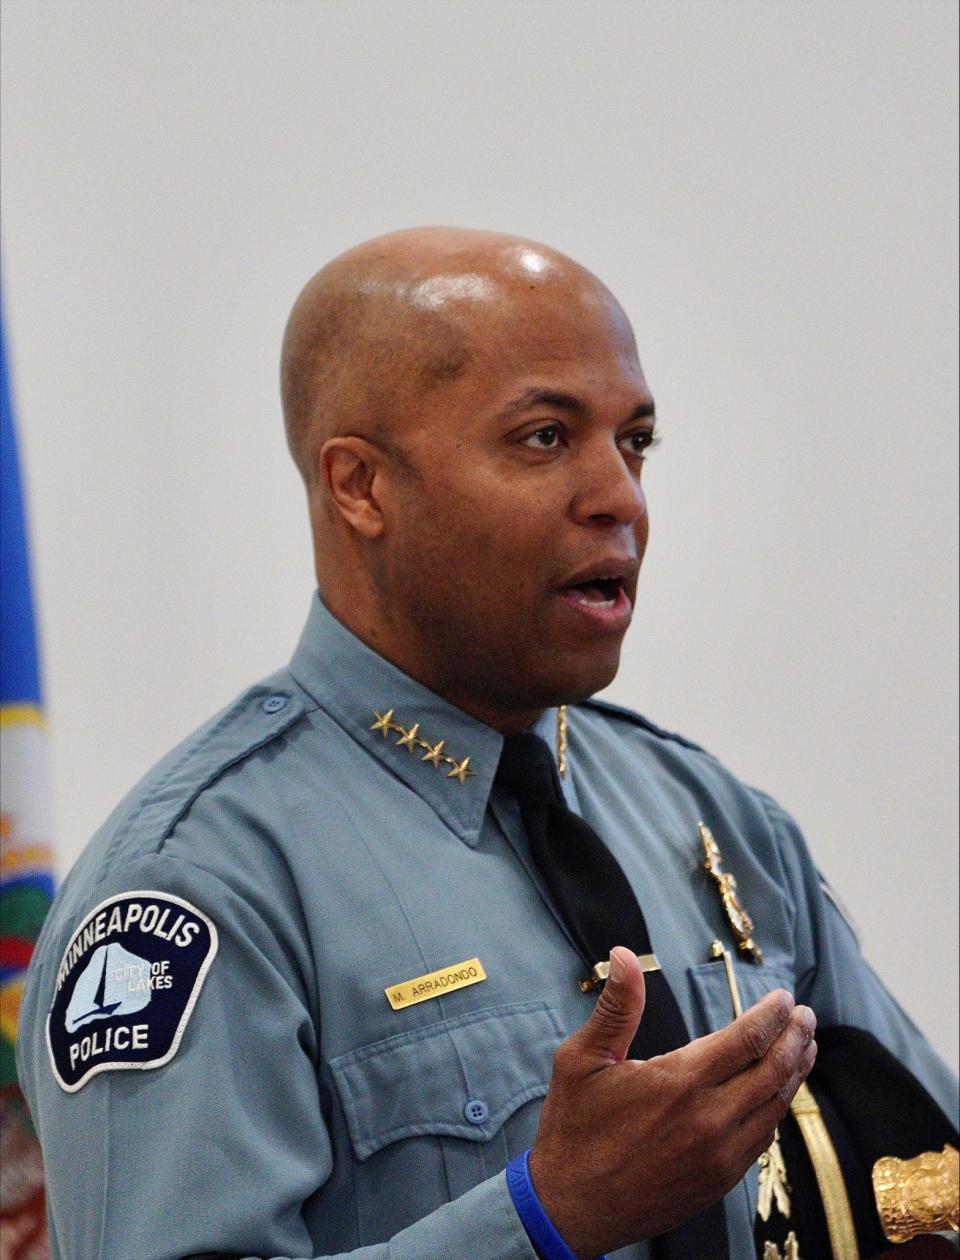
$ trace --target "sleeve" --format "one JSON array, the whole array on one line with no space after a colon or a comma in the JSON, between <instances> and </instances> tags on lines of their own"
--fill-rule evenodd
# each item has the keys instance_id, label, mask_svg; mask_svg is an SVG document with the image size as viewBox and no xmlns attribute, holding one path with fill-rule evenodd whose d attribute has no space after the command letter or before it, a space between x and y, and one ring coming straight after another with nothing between
<instances>
[{"instance_id":1,"label":"sleeve","mask_svg":"<svg viewBox=\"0 0 960 1260\"><path fill-rule=\"evenodd\" d=\"M863 957L855 932L817 869L797 824L775 801L760 793L761 802L777 835L788 876L796 894L797 1000L813 1008L821 1026L850 1025L870 1032L917 1077L956 1125L958 1105L957 1083L951 1072Z\"/></svg>"},{"instance_id":2,"label":"sleeve","mask_svg":"<svg viewBox=\"0 0 960 1260\"><path fill-rule=\"evenodd\" d=\"M179 859L153 855L112 874L84 904L78 917L52 931L28 983L21 1026L20 1070L44 1152L53 1255L79 1260L174 1260L178 1257L314 1257L314 1249L302 1208L331 1176L335 1157L323 1113L308 989L293 952L247 900L211 874ZM501 1172L382 1243L346 1253L355 1260L446 1260L455 1255L483 1255L486 1260L536 1260ZM161 890L154 903L162 908L165 895L200 912L215 924L215 952L199 985L170 940L189 935L176 919L142 911L155 931L150 937L136 924L121 932L137 890ZM178 1020L180 1032L164 1062L145 1071L107 1067L81 1078L84 1054L91 1065L107 1043L107 1030L130 1025L145 1043L156 1035L161 1055ZM143 968L172 983L172 993L135 994ZM76 923L86 923L94 901L99 912L89 921L107 934L74 947ZM53 994L49 1043L44 1027ZM119 1038L126 1050L135 1033Z\"/></svg>"}]
</instances>

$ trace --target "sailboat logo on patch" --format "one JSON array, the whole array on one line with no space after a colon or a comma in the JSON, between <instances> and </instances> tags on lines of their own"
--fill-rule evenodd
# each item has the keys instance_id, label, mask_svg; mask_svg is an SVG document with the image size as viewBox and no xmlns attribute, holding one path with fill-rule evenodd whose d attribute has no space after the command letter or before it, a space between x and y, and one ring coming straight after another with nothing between
<instances>
[{"instance_id":1,"label":"sailboat logo on patch","mask_svg":"<svg viewBox=\"0 0 960 1260\"><path fill-rule=\"evenodd\" d=\"M151 999L150 962L128 951L116 942L97 948L77 981L65 1015L65 1024L68 1032L72 1033L78 1028L95 1020L127 1015L139 1011L148 1005Z\"/></svg>"}]
</instances>

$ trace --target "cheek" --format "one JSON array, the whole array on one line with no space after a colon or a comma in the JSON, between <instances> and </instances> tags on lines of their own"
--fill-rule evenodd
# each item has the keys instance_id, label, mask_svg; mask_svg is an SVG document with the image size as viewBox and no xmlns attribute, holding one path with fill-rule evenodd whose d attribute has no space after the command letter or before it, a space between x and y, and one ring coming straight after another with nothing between
<instances>
[{"instance_id":1,"label":"cheek","mask_svg":"<svg viewBox=\"0 0 960 1260\"><path fill-rule=\"evenodd\" d=\"M462 607L484 605L489 601L507 608L534 594L552 570L551 558L557 535L556 512L546 511L542 496L516 493L499 478L491 475L482 483L475 479L452 478L448 475L428 479L410 488L399 505L395 522L394 577L398 583L406 582L437 589ZM480 608L489 617L497 617L497 607Z\"/></svg>"}]
</instances>

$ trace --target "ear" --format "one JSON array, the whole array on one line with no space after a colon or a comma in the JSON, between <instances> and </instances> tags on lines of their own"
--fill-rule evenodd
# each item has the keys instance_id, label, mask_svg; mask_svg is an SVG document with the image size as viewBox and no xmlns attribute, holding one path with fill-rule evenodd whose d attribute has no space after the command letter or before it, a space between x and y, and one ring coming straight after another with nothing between
<instances>
[{"instance_id":1,"label":"ear","mask_svg":"<svg viewBox=\"0 0 960 1260\"><path fill-rule=\"evenodd\" d=\"M367 440L353 436L338 436L328 440L321 449L319 457L320 473L334 507L348 524L365 538L372 539L380 536L384 527L384 519L380 495L383 452Z\"/></svg>"}]
</instances>

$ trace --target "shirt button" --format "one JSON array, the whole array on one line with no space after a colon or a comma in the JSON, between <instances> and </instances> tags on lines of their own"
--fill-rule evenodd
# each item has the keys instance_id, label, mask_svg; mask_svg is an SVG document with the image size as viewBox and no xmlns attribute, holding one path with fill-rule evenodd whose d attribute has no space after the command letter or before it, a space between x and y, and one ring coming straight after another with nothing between
<instances>
[{"instance_id":1,"label":"shirt button","mask_svg":"<svg viewBox=\"0 0 960 1260\"><path fill-rule=\"evenodd\" d=\"M262 702L261 707L262 711L268 714L273 714L278 712L285 708L288 703L288 698L281 695L271 695Z\"/></svg>"},{"instance_id":2,"label":"shirt button","mask_svg":"<svg viewBox=\"0 0 960 1260\"><path fill-rule=\"evenodd\" d=\"M489 1116L489 1110L486 1104L480 1100L469 1100L464 1107L464 1115L467 1121L473 1125L480 1126L486 1122Z\"/></svg>"}]
</instances>

